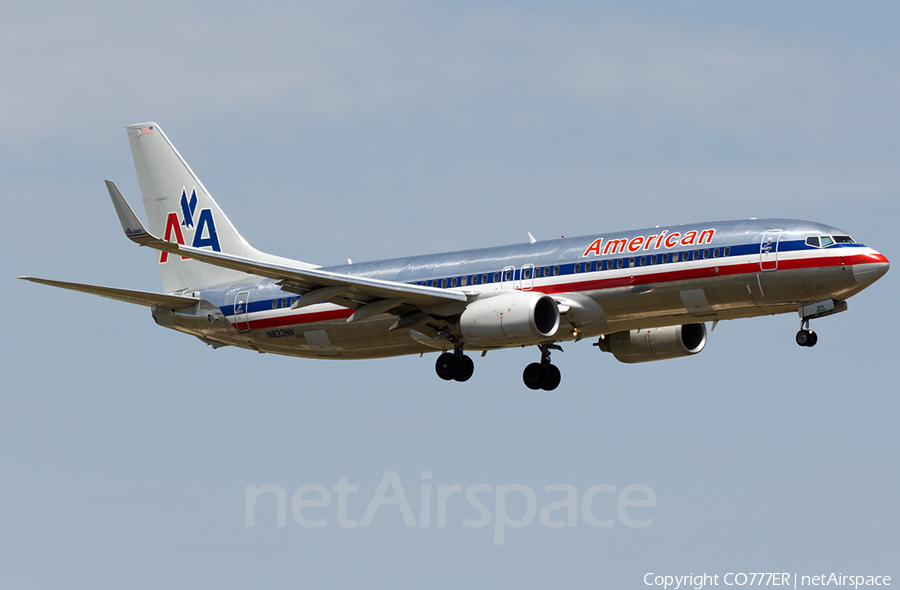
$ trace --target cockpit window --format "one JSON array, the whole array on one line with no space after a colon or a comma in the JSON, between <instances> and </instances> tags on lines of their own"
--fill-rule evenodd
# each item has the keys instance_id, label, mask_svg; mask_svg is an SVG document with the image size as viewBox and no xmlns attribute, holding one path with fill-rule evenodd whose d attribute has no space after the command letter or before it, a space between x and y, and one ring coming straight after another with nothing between
<instances>
[{"instance_id":1,"label":"cockpit window","mask_svg":"<svg viewBox=\"0 0 900 590\"><path fill-rule=\"evenodd\" d=\"M856 242L850 236L844 235L837 235L833 236L808 236L805 241L806 245L818 248L824 248L836 244L855 244Z\"/></svg>"}]
</instances>

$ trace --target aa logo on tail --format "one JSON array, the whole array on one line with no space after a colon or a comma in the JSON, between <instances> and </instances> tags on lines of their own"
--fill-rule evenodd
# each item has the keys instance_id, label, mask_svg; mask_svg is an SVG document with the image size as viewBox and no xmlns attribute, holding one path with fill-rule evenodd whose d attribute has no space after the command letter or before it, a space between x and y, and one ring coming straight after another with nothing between
<instances>
[{"instance_id":1,"label":"aa logo on tail","mask_svg":"<svg viewBox=\"0 0 900 590\"><path fill-rule=\"evenodd\" d=\"M195 225L194 218L198 201L196 190L193 189L189 200L184 189L180 201L181 207L182 219L178 218L178 212L170 212L167 216L164 237L165 241L176 242L180 245L186 245L185 232L193 232L192 240L190 245L195 248L211 247L213 251L221 252L211 208L201 209ZM168 252L161 252L159 263L165 263L168 259ZM186 229L183 233L182 226Z\"/></svg>"}]
</instances>

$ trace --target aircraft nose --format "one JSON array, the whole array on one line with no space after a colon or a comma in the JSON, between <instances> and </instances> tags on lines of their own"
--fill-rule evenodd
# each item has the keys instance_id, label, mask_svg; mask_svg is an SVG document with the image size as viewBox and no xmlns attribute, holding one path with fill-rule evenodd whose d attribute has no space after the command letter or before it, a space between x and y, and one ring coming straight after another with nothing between
<instances>
[{"instance_id":1,"label":"aircraft nose","mask_svg":"<svg viewBox=\"0 0 900 590\"><path fill-rule=\"evenodd\" d=\"M887 258L879 253L876 253L869 256L869 261L853 266L854 277L857 283L861 288L865 288L872 284L884 275L889 269L890 264Z\"/></svg>"}]
</instances>

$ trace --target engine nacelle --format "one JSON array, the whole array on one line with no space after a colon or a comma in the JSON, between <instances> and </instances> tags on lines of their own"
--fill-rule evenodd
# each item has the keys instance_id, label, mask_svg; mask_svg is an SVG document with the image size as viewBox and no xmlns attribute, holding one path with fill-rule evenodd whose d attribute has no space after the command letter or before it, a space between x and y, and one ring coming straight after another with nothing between
<instances>
[{"instance_id":1,"label":"engine nacelle","mask_svg":"<svg viewBox=\"0 0 900 590\"><path fill-rule=\"evenodd\" d=\"M683 357L699 353L705 346L707 339L705 324L698 323L658 328L617 332L601 337L598 345L601 350L612 353L619 362L636 363Z\"/></svg>"},{"instance_id":2,"label":"engine nacelle","mask_svg":"<svg viewBox=\"0 0 900 590\"><path fill-rule=\"evenodd\" d=\"M560 316L557 304L553 298L543 293L517 291L477 300L469 304L460 316L459 327L465 342L475 347L499 347L520 344L530 344L540 342L553 337L559 328Z\"/></svg>"}]
</instances>

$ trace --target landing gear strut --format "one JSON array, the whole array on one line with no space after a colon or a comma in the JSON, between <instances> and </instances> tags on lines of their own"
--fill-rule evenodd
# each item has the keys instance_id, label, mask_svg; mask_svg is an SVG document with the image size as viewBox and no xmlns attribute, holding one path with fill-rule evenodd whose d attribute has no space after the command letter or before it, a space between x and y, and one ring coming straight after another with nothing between
<instances>
[{"instance_id":1,"label":"landing gear strut","mask_svg":"<svg viewBox=\"0 0 900 590\"><path fill-rule=\"evenodd\" d=\"M562 351L562 348L557 345L551 344L541 344L539 347L541 351L541 363L530 363L525 369L523 373L523 381L528 388L534 390L542 389L547 391L551 391L557 388L561 380L561 375L559 370L556 366L551 364L550 357L550 351L554 349Z\"/></svg>"},{"instance_id":2,"label":"landing gear strut","mask_svg":"<svg viewBox=\"0 0 900 590\"><path fill-rule=\"evenodd\" d=\"M474 364L471 358L463 353L463 349L461 344L457 344L453 353L446 352L441 354L436 361L435 368L436 372L440 378L448 381L453 380L460 382L466 381L473 375L474 369Z\"/></svg>"},{"instance_id":3,"label":"landing gear strut","mask_svg":"<svg viewBox=\"0 0 900 590\"><path fill-rule=\"evenodd\" d=\"M804 318L801 322L801 328L796 335L795 339L798 345L806 347L813 347L817 342L817 336L815 332L809 328L809 318Z\"/></svg>"}]
</instances>

